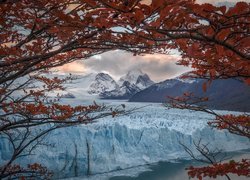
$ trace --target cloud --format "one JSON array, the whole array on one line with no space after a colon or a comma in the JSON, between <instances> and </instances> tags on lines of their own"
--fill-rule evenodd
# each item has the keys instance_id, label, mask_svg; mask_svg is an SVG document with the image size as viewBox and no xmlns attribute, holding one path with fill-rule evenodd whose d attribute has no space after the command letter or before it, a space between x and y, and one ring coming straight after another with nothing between
<instances>
[{"instance_id":1,"label":"cloud","mask_svg":"<svg viewBox=\"0 0 250 180\"><path fill-rule=\"evenodd\" d=\"M149 75L156 82L164 80L178 75L182 73L190 70L190 68L183 67L175 64L180 57L176 55L169 55L153 54L141 56L134 56L130 53L118 50L112 51L93 57L89 59L76 62L70 64L64 65L65 66L59 70L62 72L69 72L86 73L97 72L95 73L104 72L111 74L115 79L117 79L128 72L130 70L136 69L140 69Z\"/></svg>"},{"instance_id":2,"label":"cloud","mask_svg":"<svg viewBox=\"0 0 250 180\"><path fill-rule=\"evenodd\" d=\"M62 66L56 68L56 70L57 70L61 72L68 73L86 73L87 71L87 69L84 64L80 61L75 61L70 63L69 63Z\"/></svg>"},{"instance_id":3,"label":"cloud","mask_svg":"<svg viewBox=\"0 0 250 180\"><path fill-rule=\"evenodd\" d=\"M180 57L176 55L161 55L157 54L140 56L134 56L130 53L122 51L111 51L101 55L101 58L91 58L82 62L84 65L89 68L96 72L107 72L117 78L125 74L130 70L136 69L140 69L145 72L148 73L153 80L158 81L166 79L180 74L191 69L180 66L175 64Z\"/></svg>"}]
</instances>

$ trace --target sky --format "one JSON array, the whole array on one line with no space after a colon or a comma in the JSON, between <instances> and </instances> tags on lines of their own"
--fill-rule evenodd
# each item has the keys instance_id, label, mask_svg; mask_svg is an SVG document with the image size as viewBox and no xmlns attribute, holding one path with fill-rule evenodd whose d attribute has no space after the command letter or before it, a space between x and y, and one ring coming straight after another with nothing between
<instances>
[{"instance_id":1,"label":"sky","mask_svg":"<svg viewBox=\"0 0 250 180\"><path fill-rule=\"evenodd\" d=\"M114 79L118 79L125 74L130 70L141 69L145 73L149 75L151 79L157 82L173 77L177 76L183 73L191 70L190 68L179 66L175 64L179 57L178 55L169 55L155 54L151 54L140 56L133 56L133 54L124 51L116 50L117 51L112 51L81 61L76 61L72 63L62 66L59 70L63 72L70 73L77 73L84 74L104 72L110 74Z\"/></svg>"},{"instance_id":2,"label":"sky","mask_svg":"<svg viewBox=\"0 0 250 180\"><path fill-rule=\"evenodd\" d=\"M127 52L116 50L117 51L112 51L96 56L90 58L85 60L78 61L68 64L58 68L59 72L84 74L104 72L110 74L114 79L118 79L125 74L130 70L136 69L140 69L144 72L148 74L153 81L158 82L171 78L175 77L181 74L191 70L191 68L189 68L174 64L178 61L179 57L180 58L177 54L173 55L165 55L155 54L140 56L134 56ZM231 2L238 2L241 0L197 0L197 2L202 3L210 3ZM150 0L146 0L144 1L150 2ZM244 1L250 2L250 0L246 0Z\"/></svg>"}]
</instances>

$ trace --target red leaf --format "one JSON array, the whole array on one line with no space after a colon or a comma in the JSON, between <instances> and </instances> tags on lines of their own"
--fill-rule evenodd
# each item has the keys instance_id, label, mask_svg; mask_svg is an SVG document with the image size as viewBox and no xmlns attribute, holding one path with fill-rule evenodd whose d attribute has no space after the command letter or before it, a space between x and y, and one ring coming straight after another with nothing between
<instances>
[{"instance_id":1,"label":"red leaf","mask_svg":"<svg viewBox=\"0 0 250 180\"><path fill-rule=\"evenodd\" d=\"M135 18L138 23L139 23L144 19L144 15L142 11L138 9L137 9L135 13Z\"/></svg>"},{"instance_id":2,"label":"red leaf","mask_svg":"<svg viewBox=\"0 0 250 180\"><path fill-rule=\"evenodd\" d=\"M152 4L151 4L154 9L156 9L164 5L165 1L166 0L152 0Z\"/></svg>"},{"instance_id":3,"label":"red leaf","mask_svg":"<svg viewBox=\"0 0 250 180\"><path fill-rule=\"evenodd\" d=\"M250 86L250 78L248 78L244 80L246 84Z\"/></svg>"},{"instance_id":4,"label":"red leaf","mask_svg":"<svg viewBox=\"0 0 250 180\"><path fill-rule=\"evenodd\" d=\"M207 83L205 81L202 86L203 91L206 92L207 90Z\"/></svg>"},{"instance_id":5,"label":"red leaf","mask_svg":"<svg viewBox=\"0 0 250 180\"><path fill-rule=\"evenodd\" d=\"M204 9L208 11L212 11L215 10L215 6L211 5L213 4L206 3L204 4L203 5Z\"/></svg>"},{"instance_id":6,"label":"red leaf","mask_svg":"<svg viewBox=\"0 0 250 180\"><path fill-rule=\"evenodd\" d=\"M212 77L212 78L216 76L216 70L214 69L210 69L209 72L210 73L210 77Z\"/></svg>"},{"instance_id":7,"label":"red leaf","mask_svg":"<svg viewBox=\"0 0 250 180\"><path fill-rule=\"evenodd\" d=\"M225 14L227 8L225 7L227 6L222 6L220 8L219 6L219 10L223 13L221 14Z\"/></svg>"}]
</instances>

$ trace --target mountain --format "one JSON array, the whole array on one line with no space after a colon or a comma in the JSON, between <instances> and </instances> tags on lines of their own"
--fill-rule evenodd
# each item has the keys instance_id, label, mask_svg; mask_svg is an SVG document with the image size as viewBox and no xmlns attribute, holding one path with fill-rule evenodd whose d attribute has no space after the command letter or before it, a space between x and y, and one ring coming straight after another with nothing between
<instances>
[{"instance_id":1,"label":"mountain","mask_svg":"<svg viewBox=\"0 0 250 180\"><path fill-rule=\"evenodd\" d=\"M137 86L141 89L144 89L152 85L153 84L155 83L149 78L150 77L146 74L142 74L144 75L139 75L135 84Z\"/></svg>"},{"instance_id":2,"label":"mountain","mask_svg":"<svg viewBox=\"0 0 250 180\"><path fill-rule=\"evenodd\" d=\"M111 91L106 91L102 93L100 93L100 97L102 97L104 99L128 99L133 96L133 95L141 90L139 87L134 84L129 83L131 82L125 81L124 81L122 85L116 89Z\"/></svg>"},{"instance_id":3,"label":"mountain","mask_svg":"<svg viewBox=\"0 0 250 180\"><path fill-rule=\"evenodd\" d=\"M106 91L111 91L118 88L118 84L115 82L111 76L105 73L100 73L96 75L94 81L90 84L88 92L90 94L98 94L102 93Z\"/></svg>"},{"instance_id":4,"label":"mountain","mask_svg":"<svg viewBox=\"0 0 250 180\"><path fill-rule=\"evenodd\" d=\"M150 86L154 83L147 74L142 72L142 71L137 69L137 70L130 71L125 75L117 82L107 73L93 73L86 75L72 75L76 79L70 83L66 84L66 90L61 92L61 91L52 92L51 95L55 95L59 93L62 98L70 98L93 99L99 98L106 99L128 99L138 92ZM53 74L53 75L61 78L65 78L67 74Z\"/></svg>"},{"instance_id":5,"label":"mountain","mask_svg":"<svg viewBox=\"0 0 250 180\"><path fill-rule=\"evenodd\" d=\"M232 79L222 79L214 80L205 93L202 89L202 85L207 80L199 79L182 79L178 77L177 78L166 80L162 82L153 85L137 93L128 100L134 102L167 102L167 96L173 96L171 97L181 96L185 92L193 92L196 96L201 97L208 97L209 101L203 104L208 107L214 109L230 110L239 111L250 112L250 87L244 83L238 80Z\"/></svg>"},{"instance_id":6,"label":"mountain","mask_svg":"<svg viewBox=\"0 0 250 180\"><path fill-rule=\"evenodd\" d=\"M73 81L66 84L66 90L53 92L55 96L58 92L62 98L74 98L85 100L90 100L98 98L100 93L105 91L109 91L113 90L118 87L117 83L115 82L111 76L105 73L92 73L85 75L74 74L71 76L75 79ZM66 74L60 75L60 76L56 74L57 77L64 78L68 75Z\"/></svg>"},{"instance_id":7,"label":"mountain","mask_svg":"<svg viewBox=\"0 0 250 180\"><path fill-rule=\"evenodd\" d=\"M101 93L100 92L100 97L104 99L128 99L138 92L150 86L155 83L149 78L149 76L138 69L130 71L125 75L126 76L121 77L119 81L118 80L119 87L118 87L111 91L105 91Z\"/></svg>"},{"instance_id":8,"label":"mountain","mask_svg":"<svg viewBox=\"0 0 250 180\"><path fill-rule=\"evenodd\" d=\"M144 75L144 73L139 69L136 69L128 71L128 73L120 78L118 82L120 84L121 84L125 81L128 81L134 84L136 83L138 77L142 75Z\"/></svg>"},{"instance_id":9,"label":"mountain","mask_svg":"<svg viewBox=\"0 0 250 180\"><path fill-rule=\"evenodd\" d=\"M146 88L155 83L150 79L148 75L142 72L142 70L138 69L133 70L128 71L128 73L124 76L122 76L118 82L118 84L122 84L126 81L131 82L129 83L134 84L140 88L141 90Z\"/></svg>"},{"instance_id":10,"label":"mountain","mask_svg":"<svg viewBox=\"0 0 250 180\"><path fill-rule=\"evenodd\" d=\"M77 98L77 99L81 98L86 99L84 98L91 99L95 97L93 94L89 94L89 91L88 93L91 84L94 82L97 75L96 73L91 73L87 75L74 75L72 76L76 79L71 82L67 84L66 85L66 92L61 92L61 93L64 98L64 94L71 94ZM64 76L66 76L65 74Z\"/></svg>"}]
</instances>

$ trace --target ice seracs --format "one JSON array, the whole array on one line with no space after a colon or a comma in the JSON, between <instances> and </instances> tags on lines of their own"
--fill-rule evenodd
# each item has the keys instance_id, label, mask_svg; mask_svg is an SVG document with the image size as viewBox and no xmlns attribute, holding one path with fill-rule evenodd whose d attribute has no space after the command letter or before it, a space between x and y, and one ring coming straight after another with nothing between
<instances>
[{"instance_id":1,"label":"ice seracs","mask_svg":"<svg viewBox=\"0 0 250 180\"><path fill-rule=\"evenodd\" d=\"M97 123L55 130L45 138L46 143L52 146L41 146L33 151L32 156L25 156L21 158L16 162L25 165L29 163L41 163L54 173L54 179L78 176L84 176L124 169L156 162L177 159L184 159L189 157L179 142L181 142L189 147L196 153L195 148L192 142L202 138L202 142L208 143L211 150L218 148L224 151L232 151L250 148L250 143L248 139L240 136L234 135L226 131L219 131L208 127L207 122L213 118L212 116L204 113L173 109L168 110L160 104L130 103L126 103L126 108L144 107L133 113L123 116L119 116L114 118L108 117L100 119ZM6 138L0 135L0 163L4 163L12 150ZM117 105L122 102L112 102L111 105ZM219 112L222 113L236 113L234 112ZM77 103L78 99L74 99L74 103ZM70 101L72 99L65 99Z\"/></svg>"}]
</instances>

